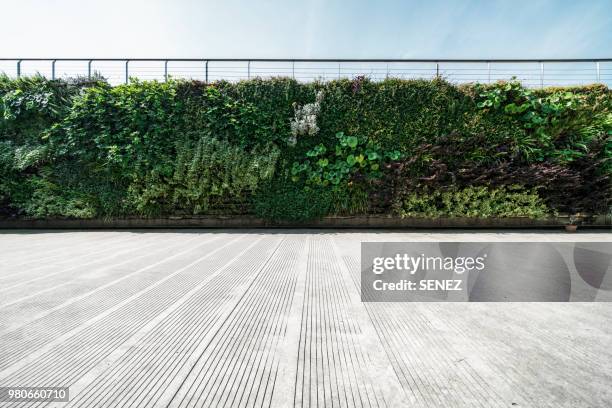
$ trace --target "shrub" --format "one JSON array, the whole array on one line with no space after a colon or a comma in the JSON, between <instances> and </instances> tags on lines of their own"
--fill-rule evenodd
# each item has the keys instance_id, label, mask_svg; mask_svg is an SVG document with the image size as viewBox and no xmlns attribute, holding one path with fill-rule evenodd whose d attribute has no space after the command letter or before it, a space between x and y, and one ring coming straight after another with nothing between
<instances>
[{"instance_id":1,"label":"shrub","mask_svg":"<svg viewBox=\"0 0 612 408\"><path fill-rule=\"evenodd\" d=\"M175 213L196 215L216 212L237 213L245 212L244 207L248 204L249 193L256 191L260 184L273 176L278 155L278 149L272 146L245 150L226 141L203 136L193 143L190 138L177 144L176 162L171 177L151 170L143 180L134 181L129 188L128 199L134 206L135 212L146 216Z\"/></svg>"},{"instance_id":2,"label":"shrub","mask_svg":"<svg viewBox=\"0 0 612 408\"><path fill-rule=\"evenodd\" d=\"M494 188L480 187L468 187L461 189L452 188L447 191L436 190L432 191L425 190L411 193L404 198L399 214L404 217L413 216L420 216L432 218L439 217L478 217L482 218L495 217L522 217L539 218L549 215L549 210L535 191L524 191L517 187Z\"/></svg>"},{"instance_id":3,"label":"shrub","mask_svg":"<svg viewBox=\"0 0 612 408\"><path fill-rule=\"evenodd\" d=\"M268 180L273 176L279 152L277 148L271 145L262 148L258 147L250 151L246 151L239 147L230 145L227 141L223 141L207 138L202 138L194 144L188 142L178 147L176 168L171 183L173 189L172 202L172 208L187 211L193 214L200 214L205 213L216 206L227 204L243 204L248 199L248 194L257 190L261 184Z\"/></svg>"},{"instance_id":4,"label":"shrub","mask_svg":"<svg viewBox=\"0 0 612 408\"><path fill-rule=\"evenodd\" d=\"M364 178L369 179L380 177L382 164L387 160L397 160L401 157L399 151L383 152L375 145L370 142L365 138L356 136L348 136L341 132L336 133L337 142L331 150L320 144L306 152L307 159L301 162L294 162L291 171L293 180L298 181L303 175L307 184L324 186L333 185L339 185L348 181L352 182L356 179Z\"/></svg>"},{"instance_id":5,"label":"shrub","mask_svg":"<svg viewBox=\"0 0 612 408\"><path fill-rule=\"evenodd\" d=\"M329 214L332 207L333 197L334 193L332 189L317 187L303 187L288 179L278 178L266 184L254 197L254 211L257 216L273 222L288 221L301 222L322 217Z\"/></svg>"},{"instance_id":6,"label":"shrub","mask_svg":"<svg viewBox=\"0 0 612 408\"><path fill-rule=\"evenodd\" d=\"M16 187L13 197L13 205L17 207L24 215L37 218L58 217L91 218L96 215L96 211L91 202L91 198L81 191L67 190L62 186L53 183L47 178L36 176L32 176L27 178Z\"/></svg>"},{"instance_id":7,"label":"shrub","mask_svg":"<svg viewBox=\"0 0 612 408\"><path fill-rule=\"evenodd\" d=\"M426 211L456 211L442 206L442 198L462 208L459 214L514 214L514 207L503 207L503 199L528 216L539 216L545 211L607 213L612 206L612 93L603 85L575 88L526 89L516 82L456 86L438 78L432 81L389 79L377 83L364 77L326 82L300 83L287 77L207 84L198 81L138 82L112 87L101 78L51 81L39 76L14 80L4 76L0 78L0 213L6 216L85 217L255 213L270 220L303 220L329 215L413 212L407 202ZM459 199L465 195L478 196L495 191L496 201L483 208L465 207ZM540 200L530 204L526 196Z\"/></svg>"}]
</instances>

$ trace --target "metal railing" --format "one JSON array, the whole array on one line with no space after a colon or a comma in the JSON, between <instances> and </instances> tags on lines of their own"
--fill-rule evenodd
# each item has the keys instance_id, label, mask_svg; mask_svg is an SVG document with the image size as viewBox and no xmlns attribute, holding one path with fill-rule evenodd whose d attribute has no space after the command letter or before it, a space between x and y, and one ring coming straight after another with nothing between
<instances>
[{"instance_id":1,"label":"metal railing","mask_svg":"<svg viewBox=\"0 0 612 408\"><path fill-rule=\"evenodd\" d=\"M300 81L327 80L342 78L350 78L361 75L377 80L388 78L431 78L440 76L454 83L480 82L488 83L515 77L527 86L534 87L582 85L593 83L612 85L612 58L591 59L370 59L197 59L102 58L0 58L0 72L16 77L39 74L52 78L101 75L114 84L128 82L132 78L147 80L167 80L171 78L195 79L210 82L218 80L234 81L253 78L290 77Z\"/></svg>"}]
</instances>

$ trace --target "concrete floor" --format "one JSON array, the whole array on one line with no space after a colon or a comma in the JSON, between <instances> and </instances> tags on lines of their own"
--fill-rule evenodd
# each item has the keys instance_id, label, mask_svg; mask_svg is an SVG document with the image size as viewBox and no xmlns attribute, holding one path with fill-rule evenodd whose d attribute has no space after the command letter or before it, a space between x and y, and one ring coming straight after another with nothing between
<instances>
[{"instance_id":1,"label":"concrete floor","mask_svg":"<svg viewBox=\"0 0 612 408\"><path fill-rule=\"evenodd\" d=\"M221 231L9 232L0 233L0 386L70 386L70 402L51 404L60 407L247 407L262 406L285 407L588 407L599 408L612 406L612 303L361 303L359 293L359 253L361 241L573 241L612 241L612 234L594 231L571 235L561 232L443 232ZM42 406L46 403L4 403L0 406Z\"/></svg>"}]
</instances>

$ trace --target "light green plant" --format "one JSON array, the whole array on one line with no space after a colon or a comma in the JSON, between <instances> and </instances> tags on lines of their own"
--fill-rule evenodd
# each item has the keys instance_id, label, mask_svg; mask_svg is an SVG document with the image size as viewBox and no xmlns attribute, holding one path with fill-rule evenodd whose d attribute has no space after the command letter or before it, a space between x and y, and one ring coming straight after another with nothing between
<instances>
[{"instance_id":1,"label":"light green plant","mask_svg":"<svg viewBox=\"0 0 612 408\"><path fill-rule=\"evenodd\" d=\"M522 189L518 186L493 188L482 186L459 189L413 192L407 195L402 202L399 212L402 217L425 217L429 218L444 217L477 217L481 218L498 217L518 217L541 218L552 214L535 191Z\"/></svg>"},{"instance_id":2,"label":"light green plant","mask_svg":"<svg viewBox=\"0 0 612 408\"><path fill-rule=\"evenodd\" d=\"M261 183L271 178L274 173L275 165L279 155L278 148L271 146L259 147L249 151L237 146L232 146L228 142L211 138L203 137L194 144L188 143L179 146L176 166L171 183L173 191L172 196L173 207L184 209L193 214L205 213L217 204L244 201L246 193L255 192Z\"/></svg>"},{"instance_id":3,"label":"light green plant","mask_svg":"<svg viewBox=\"0 0 612 408\"><path fill-rule=\"evenodd\" d=\"M350 182L351 178L358 174L367 179L380 177L382 164L386 160L398 160L401 154L397 151L383 152L376 146L364 138L346 135L342 132L337 132L336 137L338 141L333 150L331 150L321 144L306 152L307 159L301 162L294 162L291 171L292 179L297 182L303 175L307 184L327 186Z\"/></svg>"}]
</instances>

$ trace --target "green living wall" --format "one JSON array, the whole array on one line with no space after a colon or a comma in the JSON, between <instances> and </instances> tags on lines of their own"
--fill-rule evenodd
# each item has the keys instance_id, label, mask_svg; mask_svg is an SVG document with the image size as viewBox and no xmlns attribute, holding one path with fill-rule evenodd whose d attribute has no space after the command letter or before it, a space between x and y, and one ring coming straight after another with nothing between
<instances>
[{"instance_id":1,"label":"green living wall","mask_svg":"<svg viewBox=\"0 0 612 408\"><path fill-rule=\"evenodd\" d=\"M602 85L574 88L524 89L518 82L457 86L440 79L430 81L389 79L378 83L363 77L327 82L301 83L285 78L207 84L193 81L137 82L113 87L101 79L48 80L41 77L14 79L0 76L0 217L73 218L185 216L207 214L253 214L272 221L301 221L328 215L391 214L399 216L445 217L545 217L559 213L609 214L612 203L612 118L610 89Z\"/></svg>"}]
</instances>

